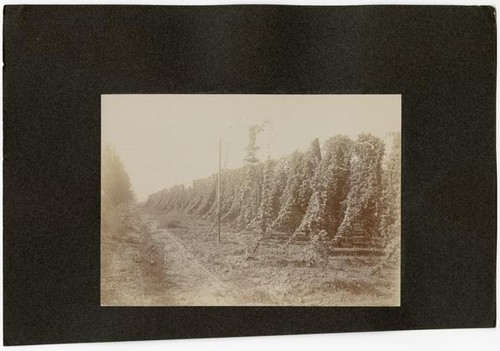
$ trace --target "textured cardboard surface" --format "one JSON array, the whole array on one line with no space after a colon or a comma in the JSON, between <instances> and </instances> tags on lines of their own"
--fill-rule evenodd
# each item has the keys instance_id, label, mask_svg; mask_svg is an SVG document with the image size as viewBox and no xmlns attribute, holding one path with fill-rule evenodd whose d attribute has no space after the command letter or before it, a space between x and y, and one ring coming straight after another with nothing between
<instances>
[{"instance_id":1,"label":"textured cardboard surface","mask_svg":"<svg viewBox=\"0 0 500 351\"><path fill-rule=\"evenodd\" d=\"M433 328L490 327L495 325L496 196L495 134L496 26L493 7L410 7L406 6L316 7L260 6L172 7L144 6L8 6L4 8L4 343L8 345L50 343L360 331ZM402 190L402 295L401 308L316 308L270 307L112 308L99 306L100 95L120 93L169 93L402 94L403 138Z\"/></svg>"}]
</instances>

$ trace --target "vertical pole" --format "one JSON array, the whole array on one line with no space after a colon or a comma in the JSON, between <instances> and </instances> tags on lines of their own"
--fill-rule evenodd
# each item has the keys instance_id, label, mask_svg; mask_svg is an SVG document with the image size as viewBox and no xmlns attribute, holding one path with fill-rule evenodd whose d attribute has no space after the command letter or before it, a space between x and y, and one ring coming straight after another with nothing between
<instances>
[{"instance_id":1,"label":"vertical pole","mask_svg":"<svg viewBox=\"0 0 500 351\"><path fill-rule=\"evenodd\" d=\"M218 242L222 241L220 236L221 222L220 202L221 198L221 140L219 140L219 165L218 169L217 186L217 203L218 201L217 208L217 217L218 237Z\"/></svg>"}]
</instances>

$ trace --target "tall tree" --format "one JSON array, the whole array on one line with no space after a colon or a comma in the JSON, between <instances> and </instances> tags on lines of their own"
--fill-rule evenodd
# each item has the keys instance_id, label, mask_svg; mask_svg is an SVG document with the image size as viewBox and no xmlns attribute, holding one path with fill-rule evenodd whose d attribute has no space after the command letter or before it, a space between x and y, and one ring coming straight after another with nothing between
<instances>
[{"instance_id":1,"label":"tall tree","mask_svg":"<svg viewBox=\"0 0 500 351\"><path fill-rule=\"evenodd\" d=\"M261 200L256 217L254 219L251 224L252 227L258 229L262 235L265 235L274 215L273 212L273 181L276 162L272 160L267 160L264 166L264 171L261 190Z\"/></svg>"},{"instance_id":2,"label":"tall tree","mask_svg":"<svg viewBox=\"0 0 500 351\"><path fill-rule=\"evenodd\" d=\"M299 225L301 220L300 209L298 201L298 194L302 181L300 173L301 164L305 155L298 151L296 151L287 158L286 167L288 176L284 191L280 199L281 207L277 217L272 224L272 229L279 231L293 231Z\"/></svg>"},{"instance_id":3,"label":"tall tree","mask_svg":"<svg viewBox=\"0 0 500 351\"><path fill-rule=\"evenodd\" d=\"M110 145L106 144L102 150L101 159L101 199L103 203L115 206L132 201L134 197L129 177L119 156L115 150Z\"/></svg>"},{"instance_id":4,"label":"tall tree","mask_svg":"<svg viewBox=\"0 0 500 351\"><path fill-rule=\"evenodd\" d=\"M250 126L248 133L248 144L246 148L247 153L244 160L247 164L256 164L259 162L258 155L258 150L260 149L257 145L257 137L259 133L263 130L262 126L258 125L259 124L255 124Z\"/></svg>"},{"instance_id":5,"label":"tall tree","mask_svg":"<svg viewBox=\"0 0 500 351\"><path fill-rule=\"evenodd\" d=\"M241 212L243 200L243 190L241 186L245 181L246 173L244 168L240 168L230 172L225 171L223 178L224 187L224 191L228 191L227 195L223 195L223 212L222 221L227 222L234 224L234 223L239 216Z\"/></svg>"},{"instance_id":6,"label":"tall tree","mask_svg":"<svg viewBox=\"0 0 500 351\"><path fill-rule=\"evenodd\" d=\"M327 140L323 147L323 156L312 179L312 193L305 216L301 224L297 230L297 234L303 234L311 236L323 231L328 237L333 237L336 233L344 215L345 209L345 200L349 191L350 164L352 155L353 141L345 136L337 136Z\"/></svg>"},{"instance_id":7,"label":"tall tree","mask_svg":"<svg viewBox=\"0 0 500 351\"><path fill-rule=\"evenodd\" d=\"M292 233L297 229L302 221L311 197L313 191L311 181L317 169L321 159L321 153L319 145L319 139L314 139L306 153L295 152L289 160L288 169L289 176L282 198L282 206L278 215L273 224L273 228L277 230L288 231Z\"/></svg>"},{"instance_id":8,"label":"tall tree","mask_svg":"<svg viewBox=\"0 0 500 351\"><path fill-rule=\"evenodd\" d=\"M283 157L277 161L273 172L273 176L271 182L270 198L271 206L271 214L269 218L271 224L277 217L279 213L282 206L281 199L282 201L283 196L289 176L287 165L287 161L288 161L286 157Z\"/></svg>"},{"instance_id":9,"label":"tall tree","mask_svg":"<svg viewBox=\"0 0 500 351\"><path fill-rule=\"evenodd\" d=\"M302 213L306 212L313 191L314 183L314 177L318 169L319 165L321 161L321 151L318 137L317 139L316 137L312 142L309 148L306 153L301 165L300 171L302 179L299 189L298 196L298 205Z\"/></svg>"},{"instance_id":10,"label":"tall tree","mask_svg":"<svg viewBox=\"0 0 500 351\"><path fill-rule=\"evenodd\" d=\"M245 163L245 170L246 176L243 187L238 197L238 201L241 201L241 207L239 215L237 219L237 225L240 229L250 225L257 215L259 206L261 201L262 167L259 163L258 155L257 136L264 129L259 125L255 124L250 126L248 134L248 144L246 148L247 152L244 159Z\"/></svg>"},{"instance_id":11,"label":"tall tree","mask_svg":"<svg viewBox=\"0 0 500 351\"><path fill-rule=\"evenodd\" d=\"M135 200L128 174L127 174L118 154L110 145L105 145L101 154L101 229L104 236L123 236L127 234L127 229L130 224L129 215L129 205Z\"/></svg>"},{"instance_id":12,"label":"tall tree","mask_svg":"<svg viewBox=\"0 0 500 351\"><path fill-rule=\"evenodd\" d=\"M381 233L387 243L399 240L401 229L401 133L391 133L392 141L392 145L391 152L387 158L384 169L383 176L383 206L381 222Z\"/></svg>"},{"instance_id":13,"label":"tall tree","mask_svg":"<svg viewBox=\"0 0 500 351\"><path fill-rule=\"evenodd\" d=\"M380 236L380 218L382 187L382 162L384 154L385 145L381 139L370 134L360 134L354 146L354 152L351 161L351 169L349 183L349 193L346 200L346 210L341 224L336 235L340 238L347 237L355 228L364 232L367 237L376 237Z\"/></svg>"}]
</instances>

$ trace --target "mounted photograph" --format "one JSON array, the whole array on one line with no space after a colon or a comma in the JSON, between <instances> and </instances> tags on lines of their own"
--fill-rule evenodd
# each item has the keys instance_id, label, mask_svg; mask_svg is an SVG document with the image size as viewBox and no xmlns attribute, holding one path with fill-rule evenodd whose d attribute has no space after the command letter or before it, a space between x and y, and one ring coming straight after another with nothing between
<instances>
[{"instance_id":1,"label":"mounted photograph","mask_svg":"<svg viewBox=\"0 0 500 351\"><path fill-rule=\"evenodd\" d=\"M101 306L400 306L401 236L401 95L266 95L196 94L140 95L112 94L101 97Z\"/></svg>"}]
</instances>

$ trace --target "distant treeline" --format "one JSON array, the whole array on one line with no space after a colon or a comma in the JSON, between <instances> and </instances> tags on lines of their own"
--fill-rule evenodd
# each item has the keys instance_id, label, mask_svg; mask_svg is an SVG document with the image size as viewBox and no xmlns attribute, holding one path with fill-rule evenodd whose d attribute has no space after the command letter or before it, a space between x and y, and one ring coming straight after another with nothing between
<instances>
[{"instance_id":1,"label":"distant treeline","mask_svg":"<svg viewBox=\"0 0 500 351\"><path fill-rule=\"evenodd\" d=\"M296 151L282 158L259 161L256 156L255 134L259 131L249 132L250 139L244 166L237 169L223 171L221 179L221 205L222 222L241 230L252 230L265 234L271 231L288 233L294 235L320 236L328 240L348 237L352 232L363 233L368 237L399 238L400 226L400 186L401 152L400 133L392 133L392 148L386 156L384 140L370 134L362 134L355 140L339 135L326 140L321 148L318 139L313 140L308 150L304 152ZM217 174L195 181L192 186L177 185L149 196L146 203L147 207L165 211L177 210L215 220L218 210L216 195Z\"/></svg>"},{"instance_id":2,"label":"distant treeline","mask_svg":"<svg viewBox=\"0 0 500 351\"><path fill-rule=\"evenodd\" d=\"M132 190L130 179L118 154L110 145L106 144L103 148L101 154L101 230L103 237L123 237L127 232L129 225L129 205L135 201L135 196Z\"/></svg>"}]
</instances>

